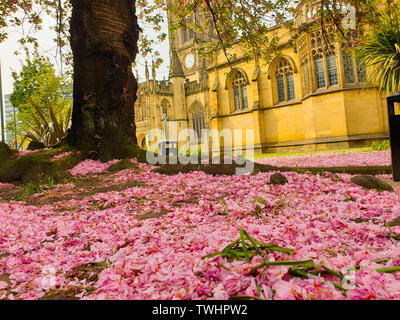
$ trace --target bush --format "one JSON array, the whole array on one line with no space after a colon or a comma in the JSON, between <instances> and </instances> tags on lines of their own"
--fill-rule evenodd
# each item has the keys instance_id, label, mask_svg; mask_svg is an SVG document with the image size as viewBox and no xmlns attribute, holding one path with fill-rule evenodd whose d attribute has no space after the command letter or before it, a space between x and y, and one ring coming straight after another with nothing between
<instances>
[{"instance_id":1,"label":"bush","mask_svg":"<svg viewBox=\"0 0 400 320\"><path fill-rule=\"evenodd\" d=\"M0 142L0 160L6 160L12 157L14 153L9 147L8 145L3 142Z\"/></svg>"},{"instance_id":2,"label":"bush","mask_svg":"<svg viewBox=\"0 0 400 320\"><path fill-rule=\"evenodd\" d=\"M379 151L386 150L390 150L390 142L387 138L386 140L377 140L372 142L371 146L372 150Z\"/></svg>"},{"instance_id":3,"label":"bush","mask_svg":"<svg viewBox=\"0 0 400 320\"><path fill-rule=\"evenodd\" d=\"M29 144L27 148L27 150L32 150L32 151L36 150L43 149L46 147L42 142L38 141L32 140Z\"/></svg>"},{"instance_id":4,"label":"bush","mask_svg":"<svg viewBox=\"0 0 400 320\"><path fill-rule=\"evenodd\" d=\"M23 194L17 197L16 200L18 201L22 201L24 198L36 193L40 190L40 185L37 185L35 184L31 181L29 181Z\"/></svg>"},{"instance_id":5,"label":"bush","mask_svg":"<svg viewBox=\"0 0 400 320\"><path fill-rule=\"evenodd\" d=\"M188 148L187 148L185 152L185 155L188 156L194 155L199 156L203 155L202 154L201 146L192 146Z\"/></svg>"},{"instance_id":6,"label":"bush","mask_svg":"<svg viewBox=\"0 0 400 320\"><path fill-rule=\"evenodd\" d=\"M22 201L27 197L38 192L45 190L50 190L54 189L54 182L53 178L49 177L48 176L46 180L45 178L45 184L36 184L31 181L29 181L23 194L17 197L16 200L18 201Z\"/></svg>"}]
</instances>

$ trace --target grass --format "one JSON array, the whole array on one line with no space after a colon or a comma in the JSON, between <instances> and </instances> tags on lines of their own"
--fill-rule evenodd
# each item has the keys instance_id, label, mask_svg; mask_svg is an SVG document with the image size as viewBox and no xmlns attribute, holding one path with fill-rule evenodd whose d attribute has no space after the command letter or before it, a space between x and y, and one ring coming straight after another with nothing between
<instances>
[{"instance_id":1,"label":"grass","mask_svg":"<svg viewBox=\"0 0 400 320\"><path fill-rule=\"evenodd\" d=\"M255 154L253 157L244 155L244 158L249 159L259 159L271 157L295 156L302 155L310 155L324 153L333 153L356 152L361 152L378 151L391 149L390 148L389 140L385 140L383 141L379 140L374 142L371 146L365 147L350 148L334 149L323 150L311 151L285 152L269 153L259 154ZM201 150L199 147L199 150L189 149L193 152L191 156L196 155L201 156ZM181 150L178 150L178 154L181 155L189 156L189 151L188 149L186 153L182 153ZM380 146L384 146L384 148L380 148Z\"/></svg>"},{"instance_id":2,"label":"grass","mask_svg":"<svg viewBox=\"0 0 400 320\"><path fill-rule=\"evenodd\" d=\"M354 166L343 166L341 167L290 167L288 171L293 171L301 174L304 173L319 174L323 174L326 172L335 173L339 173L355 175L369 175L388 174L392 174L392 166L360 166L362 167Z\"/></svg>"},{"instance_id":3,"label":"grass","mask_svg":"<svg viewBox=\"0 0 400 320\"><path fill-rule=\"evenodd\" d=\"M43 190L49 190L54 189L54 182L53 178L49 177L47 177L46 182L45 184L36 184L31 181L29 181L23 194L17 197L16 200L18 201L22 201L27 197Z\"/></svg>"},{"instance_id":4,"label":"grass","mask_svg":"<svg viewBox=\"0 0 400 320\"><path fill-rule=\"evenodd\" d=\"M349 148L341 149L321 150L315 151L293 152L288 152L270 153L260 154L254 155L254 159L258 159L270 157L294 156L299 155L310 155L322 153L333 153L350 152L355 151L359 152L363 152L374 151L371 147L362 147L358 148ZM247 156L244 157L247 158Z\"/></svg>"},{"instance_id":5,"label":"grass","mask_svg":"<svg viewBox=\"0 0 400 320\"><path fill-rule=\"evenodd\" d=\"M357 148L352 148L334 149L324 150L312 151L290 152L282 152L272 153L256 154L254 155L254 159L260 159L268 157L277 157L288 156L305 155L309 155L323 153L337 153L355 151L360 152L377 151L372 149L372 147L361 147ZM179 152L178 152L179 155L189 156L189 153L183 154ZM191 156L196 155L201 156L201 154L196 152ZM252 158L252 157L244 155L244 158L248 159Z\"/></svg>"}]
</instances>

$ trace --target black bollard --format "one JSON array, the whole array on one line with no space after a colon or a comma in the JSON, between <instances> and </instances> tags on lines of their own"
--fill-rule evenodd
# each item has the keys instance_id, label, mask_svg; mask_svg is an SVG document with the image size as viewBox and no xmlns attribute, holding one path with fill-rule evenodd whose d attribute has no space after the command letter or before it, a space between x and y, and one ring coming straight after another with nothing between
<instances>
[{"instance_id":1,"label":"black bollard","mask_svg":"<svg viewBox=\"0 0 400 320\"><path fill-rule=\"evenodd\" d=\"M388 97L387 98L388 111L389 125L389 132L391 151L393 178L394 181L400 181L400 92L395 94Z\"/></svg>"}]
</instances>

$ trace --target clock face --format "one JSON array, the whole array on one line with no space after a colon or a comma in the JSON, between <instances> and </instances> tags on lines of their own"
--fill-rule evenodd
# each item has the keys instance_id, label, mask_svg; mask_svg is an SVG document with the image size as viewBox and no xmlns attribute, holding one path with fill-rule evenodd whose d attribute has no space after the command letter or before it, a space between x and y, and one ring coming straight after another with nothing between
<instances>
[{"instance_id":1,"label":"clock face","mask_svg":"<svg viewBox=\"0 0 400 320\"><path fill-rule=\"evenodd\" d=\"M185 59L185 66L188 70L189 69L193 67L195 62L195 58L193 54L188 54Z\"/></svg>"}]
</instances>

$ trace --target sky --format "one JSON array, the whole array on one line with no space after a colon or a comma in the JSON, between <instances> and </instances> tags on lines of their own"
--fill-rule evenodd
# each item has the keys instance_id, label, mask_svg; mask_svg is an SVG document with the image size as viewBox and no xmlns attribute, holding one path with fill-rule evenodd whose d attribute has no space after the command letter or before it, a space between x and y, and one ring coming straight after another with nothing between
<instances>
[{"instance_id":1,"label":"sky","mask_svg":"<svg viewBox=\"0 0 400 320\"><path fill-rule=\"evenodd\" d=\"M21 51L21 47L18 41L21 37L21 29L7 29L8 38L0 44L0 52L1 74L0 74L3 96L1 98L4 106L4 95L11 94L13 90L13 84L12 71L20 72L26 57L23 51L18 55L15 54L16 51ZM56 53L57 48L54 41L55 33L51 28L54 23L51 17L42 16L43 21L42 30L35 34L39 44L39 53L50 58L55 66L56 71L60 71L57 64ZM158 51L164 62L156 72L156 80L168 79L169 69L169 41L167 40L162 43L155 46L154 50ZM152 57L143 58L139 53L136 59L136 67L139 77L139 82L145 81L145 63L147 59L150 68ZM146 26L139 21L139 24L149 39L157 37L151 26ZM162 26L164 32L168 33L168 27L166 23ZM2 129L0 124L0 141ZM133 74L136 76L136 69Z\"/></svg>"},{"instance_id":2,"label":"sky","mask_svg":"<svg viewBox=\"0 0 400 320\"><path fill-rule=\"evenodd\" d=\"M20 72L22 63L25 59L25 54L23 53L17 56L13 52L20 50L20 46L17 41L20 37L20 30L7 30L9 34L8 39L1 43L0 44L0 55L2 79L3 95L12 93L13 87L13 80L11 74L13 71ZM55 53L56 47L54 42L55 32L49 28L52 24L52 19L44 17L43 29L36 35L39 43L39 52L44 55L48 56L55 65L58 71L58 68L55 62ZM157 80L168 79L169 65L169 44L167 40L154 48L159 51L161 56L165 60L161 67L157 70L156 75ZM145 60L139 53L136 60L136 63L139 75L139 81L141 82L145 80ZM154 33L149 26L145 26L141 25L141 26L149 37L154 37ZM147 56L147 61L150 68L152 58ZM165 25L163 29L167 31L167 26Z\"/></svg>"}]
</instances>

